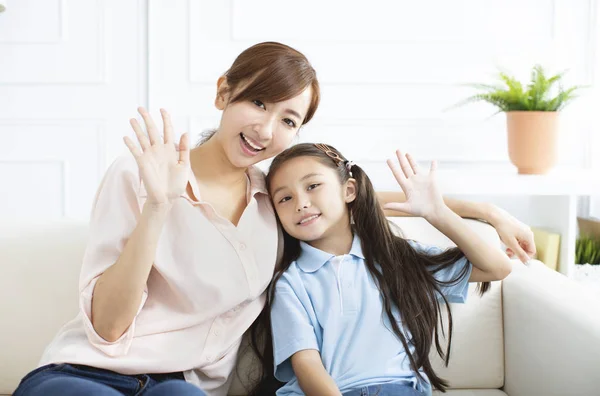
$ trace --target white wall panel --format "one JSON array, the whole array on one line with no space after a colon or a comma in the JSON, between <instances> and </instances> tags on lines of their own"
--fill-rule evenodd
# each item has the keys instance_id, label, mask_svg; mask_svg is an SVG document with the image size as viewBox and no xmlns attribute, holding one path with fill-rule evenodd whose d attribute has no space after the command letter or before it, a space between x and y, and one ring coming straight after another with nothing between
<instances>
[{"instance_id":1,"label":"white wall panel","mask_svg":"<svg viewBox=\"0 0 600 396\"><path fill-rule=\"evenodd\" d=\"M11 189L3 194L0 210L1 225L14 221L47 219L56 220L60 219L66 215L66 208L67 200L65 192L66 180L66 163L60 160L44 161L37 160L31 161L21 161L0 161L0 178L3 184L9 185Z\"/></svg>"},{"instance_id":2,"label":"white wall panel","mask_svg":"<svg viewBox=\"0 0 600 396\"><path fill-rule=\"evenodd\" d=\"M9 9L10 17L4 16L0 16L0 43L5 44L28 44L57 43L63 40L66 32L65 7L65 0L19 0L19 6L14 6Z\"/></svg>"},{"instance_id":3,"label":"white wall panel","mask_svg":"<svg viewBox=\"0 0 600 396\"><path fill-rule=\"evenodd\" d=\"M43 0L29 0L16 4L14 14L12 8L6 14L0 14L0 25L3 29L0 33L0 51L8 62L0 62L0 84L50 84L61 84L78 83L97 84L106 82L106 65L109 49L106 42L105 2L101 0L71 1L55 1L49 3ZM46 12L49 18L43 18Z\"/></svg>"},{"instance_id":4,"label":"white wall panel","mask_svg":"<svg viewBox=\"0 0 600 396\"><path fill-rule=\"evenodd\" d=\"M24 0L12 3L0 17L0 160L0 223L23 220L41 221L63 217L87 219L95 192L108 164L125 149L121 137L130 134L128 119L136 116L136 107L146 103L146 0L121 2L110 0Z\"/></svg>"}]
</instances>

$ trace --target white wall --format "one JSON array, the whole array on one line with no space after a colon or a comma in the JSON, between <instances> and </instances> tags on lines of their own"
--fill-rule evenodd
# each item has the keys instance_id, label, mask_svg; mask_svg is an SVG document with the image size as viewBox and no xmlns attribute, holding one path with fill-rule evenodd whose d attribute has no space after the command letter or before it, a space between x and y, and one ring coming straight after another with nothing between
<instances>
[{"instance_id":1,"label":"white wall","mask_svg":"<svg viewBox=\"0 0 600 396\"><path fill-rule=\"evenodd\" d=\"M302 140L331 142L360 163L379 161L389 154L390 147L402 147L423 160L437 159L452 165L473 164L508 164L504 114L489 118L496 110L486 105L474 105L448 110L454 104L474 92L459 85L468 82L488 82L496 70L496 64L527 78L532 65L539 61L552 71L568 69L567 83L590 84L593 76L591 52L596 25L590 13L595 12L592 1L506 1L484 2L474 0L450 1L303 1L301 5L275 1L208 1L172 2L158 0L151 3L150 27L157 40L151 40L150 102L154 107L165 106L176 110L183 126L195 133L216 125L219 116L212 106L216 80L240 51L256 42L274 40L288 43L306 53L317 70L323 90L322 103L315 119L303 131ZM574 103L563 115L563 135L560 164L585 166L588 156L591 121L587 97Z\"/></svg>"},{"instance_id":2,"label":"white wall","mask_svg":"<svg viewBox=\"0 0 600 396\"><path fill-rule=\"evenodd\" d=\"M149 0L146 36L145 1L21 0L0 16L0 138L10 143L0 145L0 178L9 182L11 193L1 195L0 218L32 215L86 217L89 203L107 160L122 152L120 136L129 132L127 119L135 114L135 106L148 102L155 115L160 106L172 112L177 132L189 131L194 135L217 125L219 114L213 106L216 81L240 51L257 42L268 40L282 41L304 51L317 70L322 87L322 104L314 120L301 132L301 140L329 142L372 172L386 171L382 162L398 146L424 161L437 159L442 167L510 167L507 154L504 116L484 104L446 110L473 92L460 83L489 81L499 65L526 79L532 64L541 63L551 71L570 69L566 84L594 84L597 73L598 8L594 0L410 1L270 1ZM594 87L563 113L560 166L600 166L597 131L598 124L592 110L597 93ZM147 39L149 63L143 62Z\"/></svg>"},{"instance_id":3,"label":"white wall","mask_svg":"<svg viewBox=\"0 0 600 396\"><path fill-rule=\"evenodd\" d=\"M146 101L145 30L145 1L63 0L20 0L10 2L5 12L0 14L0 169L0 223L36 219L41 221L66 217L87 218L95 191L108 163L123 146L121 136L129 132L128 118L135 115L136 106Z\"/></svg>"}]
</instances>

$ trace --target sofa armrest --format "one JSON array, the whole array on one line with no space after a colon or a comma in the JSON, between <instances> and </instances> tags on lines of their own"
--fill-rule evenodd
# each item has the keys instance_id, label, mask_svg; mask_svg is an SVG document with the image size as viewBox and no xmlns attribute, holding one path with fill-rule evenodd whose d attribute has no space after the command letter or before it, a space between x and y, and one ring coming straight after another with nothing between
<instances>
[{"instance_id":1,"label":"sofa armrest","mask_svg":"<svg viewBox=\"0 0 600 396\"><path fill-rule=\"evenodd\" d=\"M600 388L600 298L592 290L588 290L575 282L556 272L551 270L538 261L533 260L528 266L515 265L512 274L503 281L503 315L505 343L505 392L511 396L529 396L533 395L556 396L588 396L597 393Z\"/></svg>"}]
</instances>

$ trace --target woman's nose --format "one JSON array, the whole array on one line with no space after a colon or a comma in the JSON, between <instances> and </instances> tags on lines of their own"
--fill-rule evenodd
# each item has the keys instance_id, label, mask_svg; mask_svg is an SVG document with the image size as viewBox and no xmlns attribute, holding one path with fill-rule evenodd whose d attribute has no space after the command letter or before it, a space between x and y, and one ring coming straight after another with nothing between
<instances>
[{"instance_id":1,"label":"woman's nose","mask_svg":"<svg viewBox=\"0 0 600 396\"><path fill-rule=\"evenodd\" d=\"M271 119L265 118L266 119L262 120L254 125L254 130L258 135L261 140L269 140L272 138L273 134L273 122Z\"/></svg>"}]
</instances>

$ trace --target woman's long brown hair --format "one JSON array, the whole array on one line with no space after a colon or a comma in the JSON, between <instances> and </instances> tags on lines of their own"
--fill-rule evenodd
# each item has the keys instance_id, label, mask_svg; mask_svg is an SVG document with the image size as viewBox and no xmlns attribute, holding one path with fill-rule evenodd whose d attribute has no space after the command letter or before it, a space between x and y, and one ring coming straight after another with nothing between
<instances>
[{"instance_id":1,"label":"woman's long brown hair","mask_svg":"<svg viewBox=\"0 0 600 396\"><path fill-rule=\"evenodd\" d=\"M409 359L411 368L419 378L423 379L418 369L423 369L434 389L445 391L449 384L434 372L429 357L430 350L433 343L441 359L448 365L452 338L452 315L450 309L446 310L449 327L447 349L443 350L437 325L442 315L442 305L439 300L448 303L441 290L442 286L454 285L462 281L469 274L467 265L455 278L448 281L440 281L433 277L435 273L453 265L465 255L457 248L450 248L437 255L430 255L416 250L403 238L395 234L377 199L376 193L369 178L359 166L353 165L351 170L357 186L356 199L347 205L354 220L353 231L360 239L367 269L377 284L382 297L384 311L395 335L402 344ZM270 319L270 309L274 296L274 287L269 287L266 307L251 328L251 343L263 366L262 380L253 390L252 395L271 395L282 384L275 380ZM341 158L343 162L335 161L324 152L313 144L298 144L284 151L273 160L267 178L267 186L270 192L270 183L274 175L282 165L293 158L309 156L338 171L340 182L345 183L350 176L345 166L346 158L332 146L326 146ZM277 267L271 285L275 284L292 263L300 256L300 242L284 231L284 248L283 257ZM397 308L403 328L408 331L408 340L393 313ZM482 295L490 288L490 282L479 284L479 290ZM443 326L441 332L445 337Z\"/></svg>"}]
</instances>

